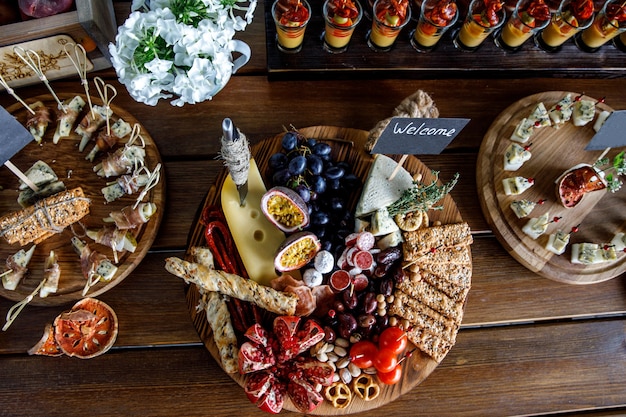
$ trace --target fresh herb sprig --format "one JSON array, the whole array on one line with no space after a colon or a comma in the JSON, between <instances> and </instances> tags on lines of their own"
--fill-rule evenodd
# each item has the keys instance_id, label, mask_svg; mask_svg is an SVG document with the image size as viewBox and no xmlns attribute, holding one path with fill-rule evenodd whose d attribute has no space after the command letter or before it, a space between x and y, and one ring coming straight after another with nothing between
<instances>
[{"instance_id":1,"label":"fresh herb sprig","mask_svg":"<svg viewBox=\"0 0 626 417\"><path fill-rule=\"evenodd\" d=\"M440 210L444 207L435 205L451 191L458 181L459 177L457 172L448 183L440 185L437 183L439 178L439 171L431 171L435 177L433 181L427 185L418 181L413 182L414 186L404 191L400 198L387 208L390 215L394 216L398 214L405 214L416 211Z\"/></svg>"},{"instance_id":2,"label":"fresh herb sprig","mask_svg":"<svg viewBox=\"0 0 626 417\"><path fill-rule=\"evenodd\" d=\"M604 157L597 160L593 165L593 166L601 172L605 173L605 179L607 182L607 190L614 193L622 187L623 183L618 177L626 174L626 166L625 151L623 151L614 156L612 164L610 158Z\"/></svg>"}]
</instances>

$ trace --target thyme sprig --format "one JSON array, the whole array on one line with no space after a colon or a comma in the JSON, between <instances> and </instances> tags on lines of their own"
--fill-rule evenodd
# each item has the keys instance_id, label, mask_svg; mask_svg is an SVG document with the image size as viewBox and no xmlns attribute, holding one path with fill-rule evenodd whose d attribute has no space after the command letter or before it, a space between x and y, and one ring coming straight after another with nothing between
<instances>
[{"instance_id":1,"label":"thyme sprig","mask_svg":"<svg viewBox=\"0 0 626 417\"><path fill-rule=\"evenodd\" d=\"M427 185L418 181L413 182L414 186L404 191L400 198L387 208L390 215L394 216L398 214L405 214L416 211L440 210L444 207L435 205L451 191L458 181L459 177L457 172L447 184L438 185L439 171L431 171L435 178L431 183Z\"/></svg>"},{"instance_id":2,"label":"thyme sprig","mask_svg":"<svg viewBox=\"0 0 626 417\"><path fill-rule=\"evenodd\" d=\"M605 179L607 183L607 190L614 193L622 187L623 183L618 177L626 174L626 165L625 152L623 151L614 156L612 164L610 158L604 157L597 160L592 166L605 174Z\"/></svg>"}]
</instances>

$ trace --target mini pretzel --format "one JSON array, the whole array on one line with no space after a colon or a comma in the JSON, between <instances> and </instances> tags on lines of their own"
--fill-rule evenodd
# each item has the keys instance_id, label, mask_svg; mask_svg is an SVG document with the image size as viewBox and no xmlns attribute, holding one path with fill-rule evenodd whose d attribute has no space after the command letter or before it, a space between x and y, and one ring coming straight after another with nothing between
<instances>
[{"instance_id":1,"label":"mini pretzel","mask_svg":"<svg viewBox=\"0 0 626 417\"><path fill-rule=\"evenodd\" d=\"M332 403L333 407L340 409L347 407L350 403L352 399L352 393L349 387L345 383L338 381L325 388L324 392L326 399Z\"/></svg>"},{"instance_id":2,"label":"mini pretzel","mask_svg":"<svg viewBox=\"0 0 626 417\"><path fill-rule=\"evenodd\" d=\"M352 387L354 391L359 397L365 401L370 401L378 397L380 393L380 386L374 379L371 375L367 374L361 374L360 376L354 379L352 383Z\"/></svg>"}]
</instances>

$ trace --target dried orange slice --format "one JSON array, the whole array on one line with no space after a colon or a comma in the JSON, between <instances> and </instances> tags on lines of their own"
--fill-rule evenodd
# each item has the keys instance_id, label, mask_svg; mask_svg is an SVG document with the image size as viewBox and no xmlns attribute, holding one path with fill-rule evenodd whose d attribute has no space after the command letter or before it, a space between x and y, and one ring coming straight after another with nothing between
<instances>
[{"instance_id":1,"label":"dried orange slice","mask_svg":"<svg viewBox=\"0 0 626 417\"><path fill-rule=\"evenodd\" d=\"M60 356L63 355L63 350L62 352L60 348L56 341L54 335L54 329L51 323L48 323L45 328L43 335L39 342L32 347L32 348L28 350L28 355Z\"/></svg>"},{"instance_id":2,"label":"dried orange slice","mask_svg":"<svg viewBox=\"0 0 626 417\"><path fill-rule=\"evenodd\" d=\"M69 356L73 356L83 359L93 358L106 352L114 345L118 332L118 319L112 308L105 303L93 298L84 298L75 304L70 311L61 314L54 320L54 337L62 352Z\"/></svg>"}]
</instances>

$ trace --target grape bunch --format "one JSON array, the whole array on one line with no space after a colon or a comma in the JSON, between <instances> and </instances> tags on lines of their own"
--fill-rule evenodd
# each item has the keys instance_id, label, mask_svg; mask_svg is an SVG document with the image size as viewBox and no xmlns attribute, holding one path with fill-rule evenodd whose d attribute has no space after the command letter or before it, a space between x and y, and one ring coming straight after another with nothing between
<instances>
[{"instance_id":1,"label":"grape bunch","mask_svg":"<svg viewBox=\"0 0 626 417\"><path fill-rule=\"evenodd\" d=\"M352 172L350 164L344 161L334 161L331 153L332 147L328 143L305 137L297 131L287 131L281 139L282 150L270 156L268 163L272 186L285 186L297 192L307 205L310 217L310 224L305 229L315 234L322 243L322 249L335 253L341 248L345 237L354 230L354 216L348 205L352 196L359 192L362 184L360 178Z\"/></svg>"}]
</instances>

